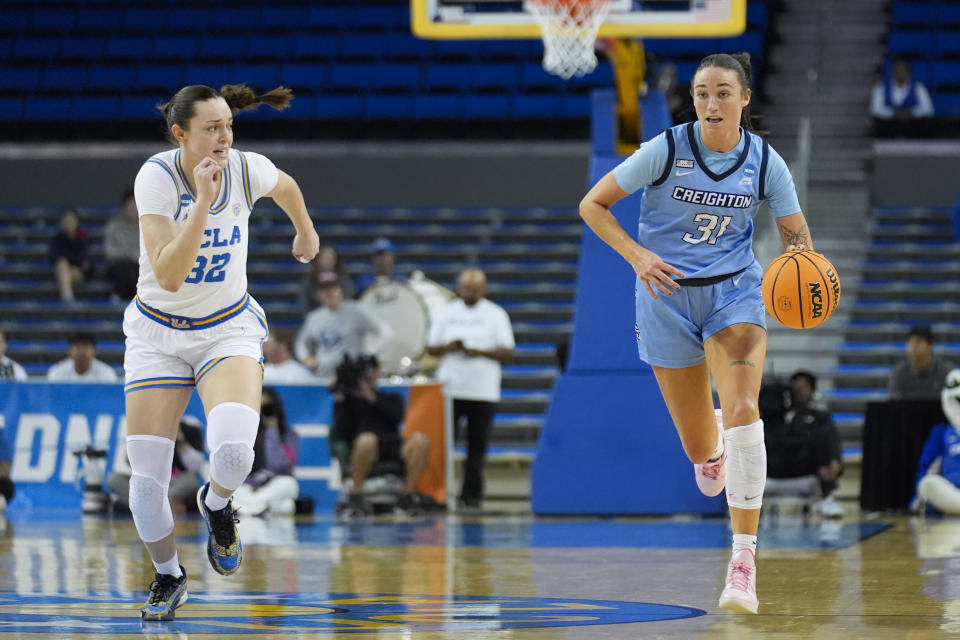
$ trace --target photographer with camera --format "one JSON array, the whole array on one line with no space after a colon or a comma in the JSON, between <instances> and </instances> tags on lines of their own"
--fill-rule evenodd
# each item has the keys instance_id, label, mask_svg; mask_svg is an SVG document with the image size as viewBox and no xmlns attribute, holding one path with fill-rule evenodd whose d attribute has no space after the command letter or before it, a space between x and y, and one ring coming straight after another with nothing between
<instances>
[{"instance_id":1,"label":"photographer with camera","mask_svg":"<svg viewBox=\"0 0 960 640\"><path fill-rule=\"evenodd\" d=\"M402 462L404 469L404 492L396 506L409 515L418 515L423 512L423 498L413 490L429 462L430 440L424 433L416 432L404 437L401 428L405 412L404 398L399 394L378 390L379 362L375 356L361 355L354 359L347 354L336 370L336 378L331 388L334 393L334 422L331 434L331 443L343 442L349 446L349 463L352 488L345 508L340 514L345 520L367 517L372 512L362 496L363 486L375 462L390 460Z\"/></svg>"}]
</instances>

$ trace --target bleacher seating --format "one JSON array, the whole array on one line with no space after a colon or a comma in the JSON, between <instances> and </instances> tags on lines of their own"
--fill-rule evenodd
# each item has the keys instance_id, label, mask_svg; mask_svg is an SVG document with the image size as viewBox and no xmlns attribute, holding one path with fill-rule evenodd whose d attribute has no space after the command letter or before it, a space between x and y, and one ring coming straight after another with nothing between
<instances>
[{"instance_id":1,"label":"bleacher seating","mask_svg":"<svg viewBox=\"0 0 960 640\"><path fill-rule=\"evenodd\" d=\"M306 130L313 137L396 136L423 135L423 127L376 125L384 122L444 121L462 123L458 137L471 136L470 122L500 120L497 137L586 138L589 89L612 86L612 73L606 60L590 75L567 83L541 70L542 44L537 40L430 41L414 38L409 29L409 4L404 0L338 0L307 6L260 0L244 2L166 0L158 5L111 0L94 3L11 0L0 7L0 128L8 139L65 138L60 128L71 128L70 138L87 135L72 122L121 119L137 126L133 131L154 135L156 115L151 107L187 83L219 84L245 81L263 90L282 82L293 87L306 104L276 117L263 110L244 116L247 121L270 121L269 131L256 125L244 128L247 137L301 137ZM658 58L680 62L680 82L688 82L698 60L708 51L749 50L763 67L768 0L749 0L747 33L731 39L648 39L644 45ZM545 109L533 124L530 114L538 103ZM92 97L114 99L118 106L110 107ZM371 127L343 126L346 121L367 122ZM348 93L349 99L326 99ZM99 118L96 106L105 106Z\"/></svg>"},{"instance_id":2,"label":"bleacher seating","mask_svg":"<svg viewBox=\"0 0 960 640\"><path fill-rule=\"evenodd\" d=\"M493 442L506 447L535 444L560 366L557 347L567 341L571 328L581 225L576 210L401 210L325 209L312 212L322 239L339 247L348 270L357 276L369 269L369 244L374 238L387 234L397 246L399 272L422 269L427 276L453 289L458 272L475 254L489 278L489 296L510 313L518 345L515 362L505 366L503 399L495 424ZM6 275L0 283L0 326L6 333L9 355L24 365L31 375L42 376L51 363L66 356L65 336L81 327L97 336L99 356L120 370L123 354L122 307L109 302L109 286L97 278L77 288L78 304L71 306L60 304L47 257L47 243L58 221L58 209L0 209L0 268ZM262 303L272 327L298 330L304 316L298 297L306 268L289 258L291 228L280 210L259 206L252 222L248 269L251 293ZM92 258L103 267L102 232L108 216L115 212L108 208L81 208L82 225L93 241ZM461 243L464 236L481 239L467 248Z\"/></svg>"},{"instance_id":3,"label":"bleacher seating","mask_svg":"<svg viewBox=\"0 0 960 640\"><path fill-rule=\"evenodd\" d=\"M910 59L915 78L924 83L930 92L936 116L952 121L960 117L960 3L955 0L931 0L927 1L896 0L891 4L890 25L887 41L888 58L903 56Z\"/></svg>"}]
</instances>

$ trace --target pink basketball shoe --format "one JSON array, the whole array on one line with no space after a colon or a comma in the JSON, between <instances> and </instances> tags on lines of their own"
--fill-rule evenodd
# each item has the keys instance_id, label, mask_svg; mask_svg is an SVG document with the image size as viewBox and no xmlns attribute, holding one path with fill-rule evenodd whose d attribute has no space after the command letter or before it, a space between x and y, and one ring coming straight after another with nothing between
<instances>
[{"instance_id":1,"label":"pink basketball shoe","mask_svg":"<svg viewBox=\"0 0 960 640\"><path fill-rule=\"evenodd\" d=\"M694 464L695 478L700 491L705 495L712 497L717 495L724 490L726 477L725 464L727 456L725 440L723 436L722 414L720 408L715 410L718 433L723 441L723 452L718 459L700 464Z\"/></svg>"},{"instance_id":2,"label":"pink basketball shoe","mask_svg":"<svg viewBox=\"0 0 960 640\"><path fill-rule=\"evenodd\" d=\"M724 589L719 600L719 607L726 610L741 613L757 614L758 609L758 598L756 592L756 566L753 552L743 549L734 553L729 563Z\"/></svg>"}]
</instances>

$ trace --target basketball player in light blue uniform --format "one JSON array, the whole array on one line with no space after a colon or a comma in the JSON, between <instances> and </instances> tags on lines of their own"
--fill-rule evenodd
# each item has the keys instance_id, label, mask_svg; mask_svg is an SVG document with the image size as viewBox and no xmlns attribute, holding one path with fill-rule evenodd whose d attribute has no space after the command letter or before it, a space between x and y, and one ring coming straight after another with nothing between
<instances>
[{"instance_id":1,"label":"basketball player in light blue uniform","mask_svg":"<svg viewBox=\"0 0 960 640\"><path fill-rule=\"evenodd\" d=\"M581 201L580 213L592 230L623 257L637 273L636 328L640 357L651 365L688 457L695 463L695 478L702 492L713 497L726 488L734 535L733 551L719 607L745 613L757 613L755 550L761 503L766 474L766 458L758 402L766 348L765 312L760 287L763 271L752 251L754 217L762 200L768 201L786 250L813 248L790 173L781 157L751 129L749 112L751 72L748 54L714 54L703 59L691 83L698 121L674 127L655 137L598 182ZM621 227L609 209L618 201L642 188L643 192L637 241ZM722 409L714 411L710 380L712 373Z\"/></svg>"},{"instance_id":2,"label":"basketball player in light blue uniform","mask_svg":"<svg viewBox=\"0 0 960 640\"><path fill-rule=\"evenodd\" d=\"M282 109L293 96L287 89L279 88L259 96L244 85L227 85L218 90L196 84L179 90L162 109L170 137L177 148L154 155L139 169L134 188L140 219L141 253L137 295L124 314L127 436L126 444L131 470L129 505L137 531L150 553L157 572L140 615L145 620L171 620L187 598L187 577L179 562L173 520L167 494L180 419L195 387L205 407L207 447L210 453L210 481L198 492L198 507L208 527L207 557L217 574L230 575L238 570L243 554L230 497L251 471L258 425L262 377L262 343L269 329L262 309L247 292L248 221L255 202L263 196L271 197L290 219L296 231L290 253L303 263L317 255L320 243L297 183L262 155L233 150L233 113L264 103Z\"/></svg>"}]
</instances>

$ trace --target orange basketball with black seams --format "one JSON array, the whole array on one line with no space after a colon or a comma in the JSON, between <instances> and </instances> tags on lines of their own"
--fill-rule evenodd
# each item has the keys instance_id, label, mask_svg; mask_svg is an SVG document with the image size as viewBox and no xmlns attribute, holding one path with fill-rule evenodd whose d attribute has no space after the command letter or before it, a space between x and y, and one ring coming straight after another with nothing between
<instances>
[{"instance_id":1,"label":"orange basketball with black seams","mask_svg":"<svg viewBox=\"0 0 960 640\"><path fill-rule=\"evenodd\" d=\"M790 251L779 256L766 269L762 282L762 294L767 311L782 324L795 329L807 329L820 325L836 310L841 296L841 284L837 271L826 257L813 251Z\"/></svg>"}]
</instances>

